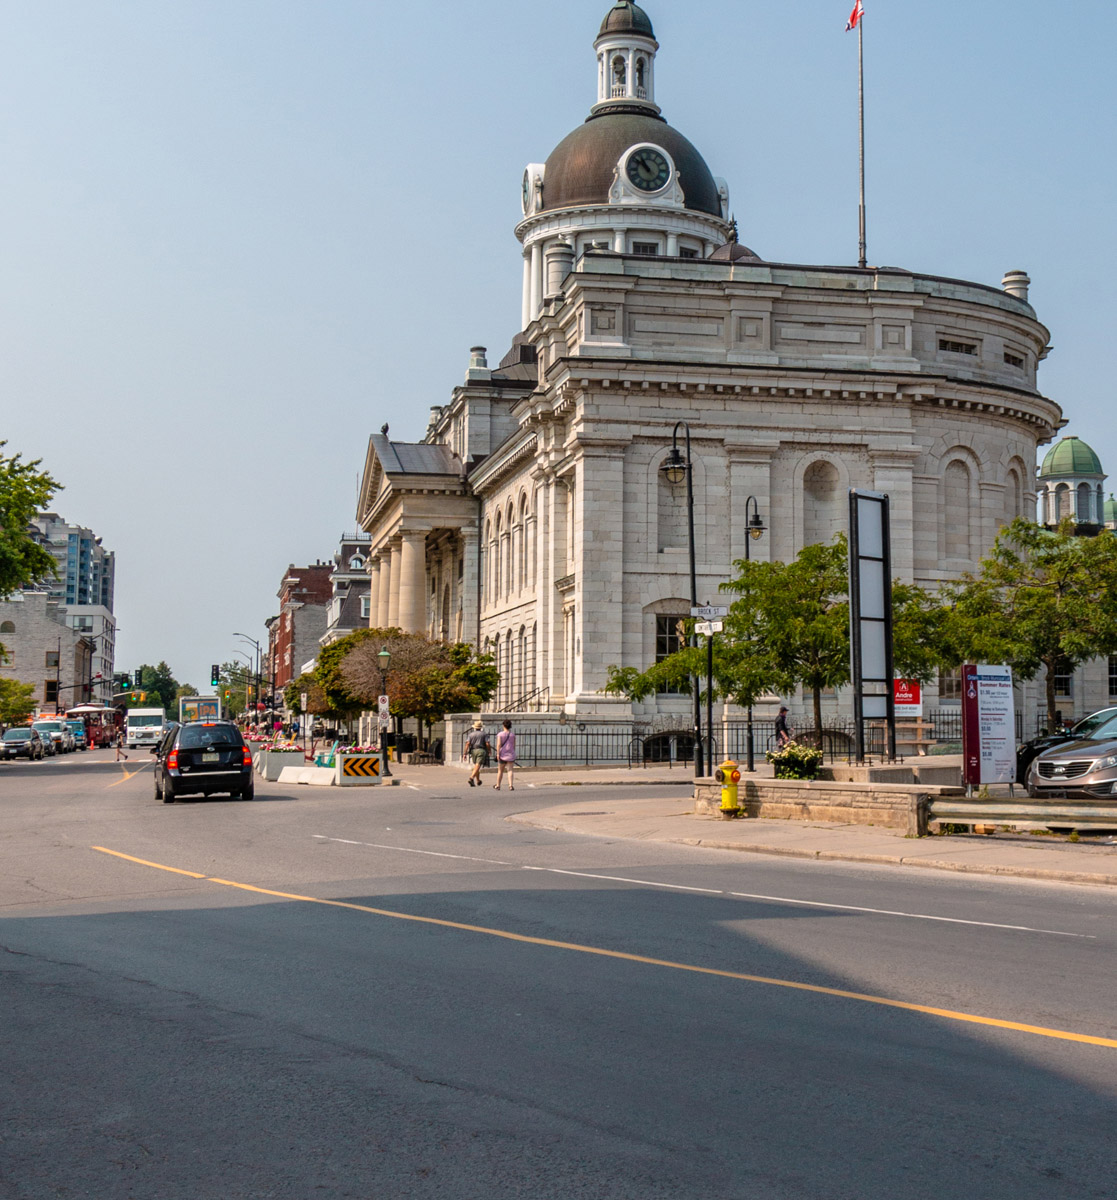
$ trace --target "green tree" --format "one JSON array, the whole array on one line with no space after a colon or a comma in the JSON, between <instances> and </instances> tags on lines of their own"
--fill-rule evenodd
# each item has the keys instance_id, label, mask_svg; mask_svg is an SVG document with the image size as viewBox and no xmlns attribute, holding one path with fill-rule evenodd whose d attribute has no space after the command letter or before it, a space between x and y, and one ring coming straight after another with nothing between
<instances>
[{"instance_id":1,"label":"green tree","mask_svg":"<svg viewBox=\"0 0 1117 1200\"><path fill-rule=\"evenodd\" d=\"M821 696L823 689L841 687L850 681L850 664L847 543L843 534L830 543L805 546L791 563L740 560L734 564L738 577L721 585L721 590L736 594L714 646L714 694L746 707L770 692L784 694L801 685L811 692L815 734L822 729ZM951 612L939 599L916 585L893 583L893 651L897 676L925 681L956 652ZM606 691L639 700L668 686L685 686L692 675L702 681L706 671L706 648L689 646L644 671L629 667L610 667Z\"/></svg>"},{"instance_id":2,"label":"green tree","mask_svg":"<svg viewBox=\"0 0 1117 1200\"><path fill-rule=\"evenodd\" d=\"M8 455L0 454L0 599L29 584L57 575L55 560L51 554L32 539L28 532L30 523L37 511L47 507L60 486L49 474L40 470L41 460L23 461L20 454ZM7 445L6 441L0 441L0 452Z\"/></svg>"},{"instance_id":3,"label":"green tree","mask_svg":"<svg viewBox=\"0 0 1117 1200\"><path fill-rule=\"evenodd\" d=\"M128 701L128 707L162 707L165 712L177 713L177 703L178 685L166 661L160 661L157 667L145 664L140 667L140 687L130 694L138 697L141 691L145 698L142 702L138 699Z\"/></svg>"},{"instance_id":4,"label":"green tree","mask_svg":"<svg viewBox=\"0 0 1117 1200\"><path fill-rule=\"evenodd\" d=\"M26 721L33 711L36 703L34 685L10 679L0 679L0 724L9 725Z\"/></svg>"},{"instance_id":5,"label":"green tree","mask_svg":"<svg viewBox=\"0 0 1117 1200\"><path fill-rule=\"evenodd\" d=\"M979 572L946 590L955 605L953 633L957 661L985 661L1009 664L1018 678L1032 679L1043 670L1049 731L1056 727L1055 676L1059 670L1071 670L1089 659L1117 652L1117 538L1106 529L1096 536L1076 536L1074 521L1066 517L1054 531L1020 518L1002 529L991 552L982 561Z\"/></svg>"}]
</instances>

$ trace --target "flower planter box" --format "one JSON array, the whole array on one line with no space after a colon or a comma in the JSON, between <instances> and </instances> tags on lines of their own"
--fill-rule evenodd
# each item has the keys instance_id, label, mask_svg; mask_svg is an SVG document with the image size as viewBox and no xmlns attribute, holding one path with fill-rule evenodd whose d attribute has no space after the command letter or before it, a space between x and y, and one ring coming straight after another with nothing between
<instances>
[{"instance_id":1,"label":"flower planter box","mask_svg":"<svg viewBox=\"0 0 1117 1200\"><path fill-rule=\"evenodd\" d=\"M305 766L305 758L302 750L262 750L255 755L255 764L257 773L264 779L271 782L278 781L280 773L285 766Z\"/></svg>"}]
</instances>

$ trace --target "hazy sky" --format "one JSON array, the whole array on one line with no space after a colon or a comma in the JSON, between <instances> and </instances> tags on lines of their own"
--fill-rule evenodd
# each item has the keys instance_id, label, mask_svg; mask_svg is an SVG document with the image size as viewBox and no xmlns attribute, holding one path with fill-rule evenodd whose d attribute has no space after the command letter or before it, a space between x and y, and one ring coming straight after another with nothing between
<instances>
[{"instance_id":1,"label":"hazy sky","mask_svg":"<svg viewBox=\"0 0 1117 1200\"><path fill-rule=\"evenodd\" d=\"M355 527L355 496L369 433L388 419L395 437L414 441L463 375L475 342L499 359L520 324L521 257L514 236L522 171L583 120L596 96L592 41L610 0L409 4L336 0L0 0L0 438L46 465L66 486L55 507L70 520L91 526L117 554L118 668L166 659L180 679L203 685L210 662L231 658L237 630L261 639L285 566L330 557L343 530ZM866 0L869 261L998 285L1006 269L1025 268L1033 279L1031 298L1055 345L1040 383L1117 477L1111 358L1117 326L1114 118L1117 17L1112 0L970 0L965 5ZM856 35L843 33L851 0L648 0L659 41L656 100L728 183L743 242L770 260L849 265L857 256Z\"/></svg>"}]
</instances>

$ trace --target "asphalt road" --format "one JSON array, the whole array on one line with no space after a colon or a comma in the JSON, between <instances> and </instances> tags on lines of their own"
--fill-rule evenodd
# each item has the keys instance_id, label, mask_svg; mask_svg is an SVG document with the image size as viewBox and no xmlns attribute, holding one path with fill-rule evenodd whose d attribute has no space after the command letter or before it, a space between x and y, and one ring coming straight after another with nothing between
<instances>
[{"instance_id":1,"label":"asphalt road","mask_svg":"<svg viewBox=\"0 0 1117 1200\"><path fill-rule=\"evenodd\" d=\"M773 859L677 846L573 837L505 822L508 813L570 801L571 811L592 810L604 797L590 786L495 793L489 788L309 789L259 785L254 801L155 802L143 755L118 766L94 751L40 764L0 764L0 988L4 1057L0 1078L0 1197L165 1200L395 1200L399 1198L566 1200L892 1200L952 1197L1114 1197L1117 1193L1116 897L1099 889Z\"/></svg>"}]
</instances>

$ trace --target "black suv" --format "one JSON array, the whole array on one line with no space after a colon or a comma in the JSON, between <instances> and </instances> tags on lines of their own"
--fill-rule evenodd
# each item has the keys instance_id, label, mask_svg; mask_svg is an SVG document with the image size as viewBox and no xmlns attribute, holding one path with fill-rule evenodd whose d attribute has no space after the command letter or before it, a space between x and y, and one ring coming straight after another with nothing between
<instances>
[{"instance_id":1,"label":"black suv","mask_svg":"<svg viewBox=\"0 0 1117 1200\"><path fill-rule=\"evenodd\" d=\"M254 795L252 756L236 726L228 722L197 721L182 724L151 750L157 755L155 766L155 797L168 804L181 796L224 792L235 798L251 800Z\"/></svg>"}]
</instances>

